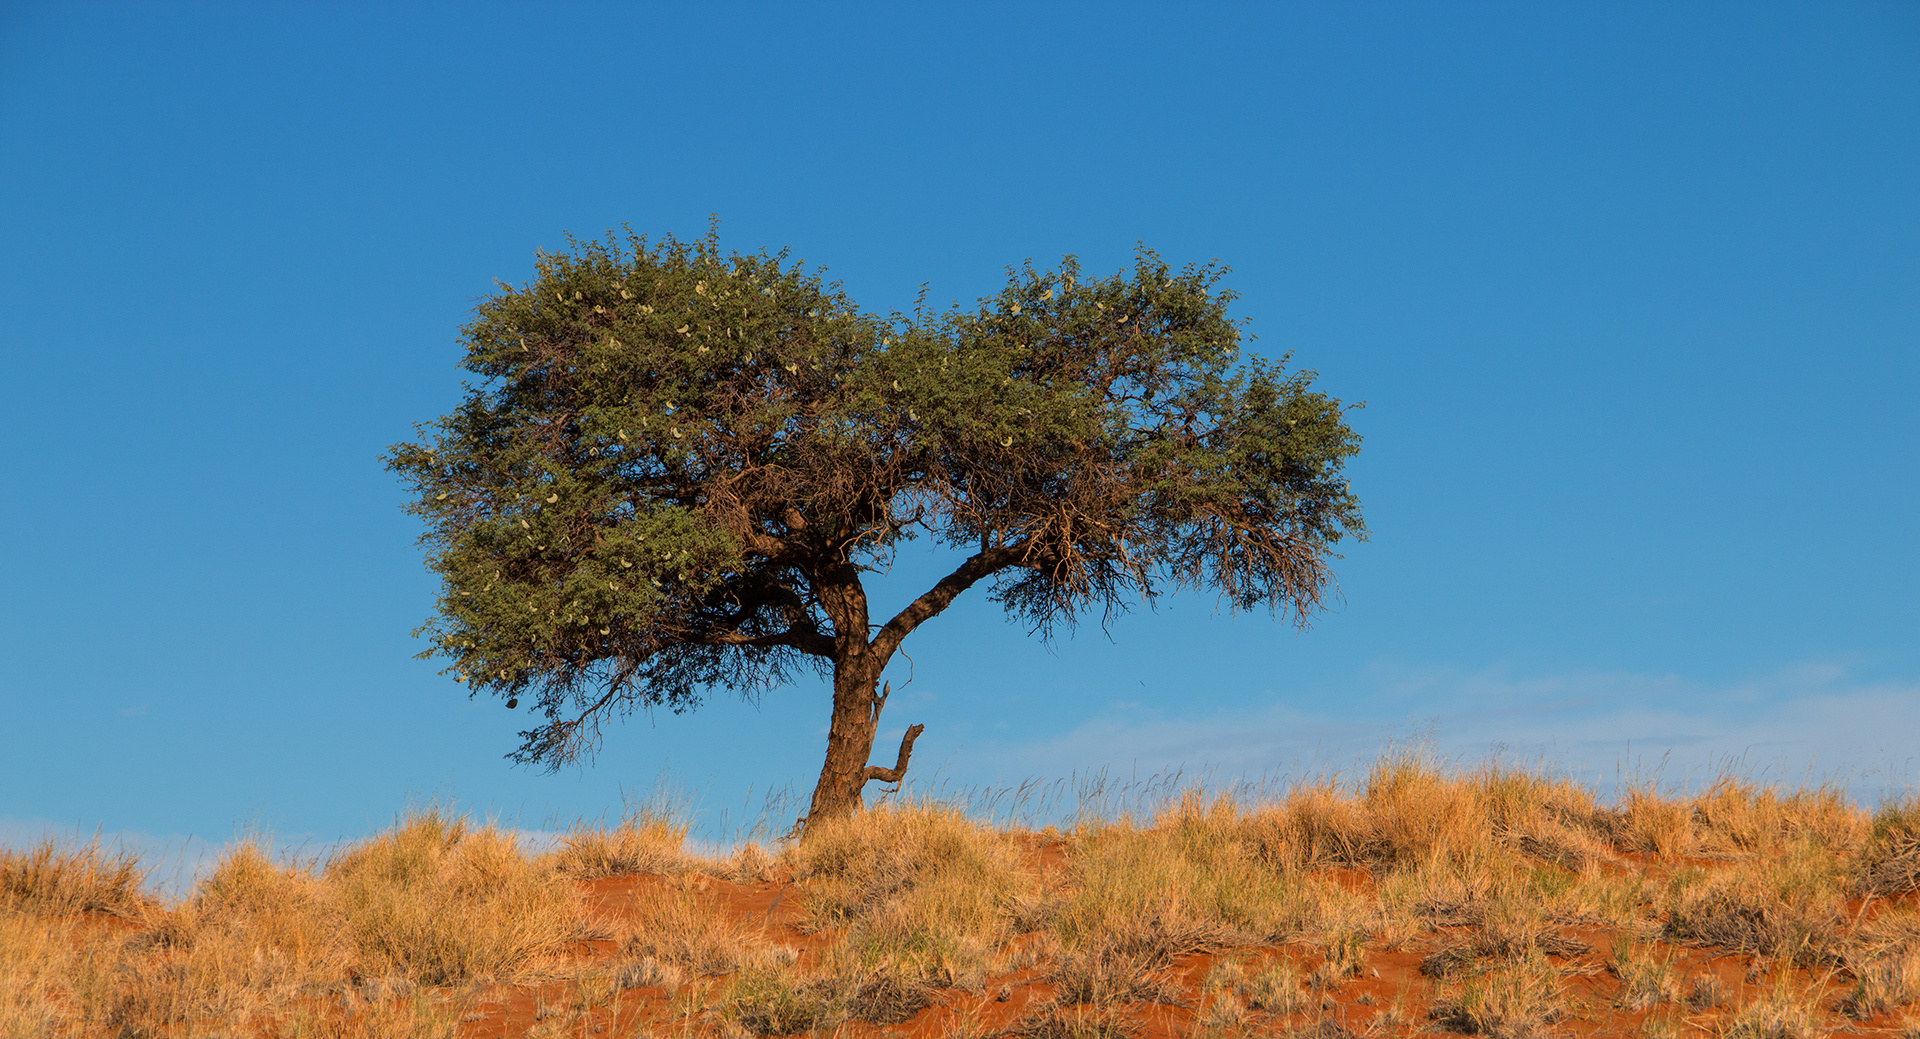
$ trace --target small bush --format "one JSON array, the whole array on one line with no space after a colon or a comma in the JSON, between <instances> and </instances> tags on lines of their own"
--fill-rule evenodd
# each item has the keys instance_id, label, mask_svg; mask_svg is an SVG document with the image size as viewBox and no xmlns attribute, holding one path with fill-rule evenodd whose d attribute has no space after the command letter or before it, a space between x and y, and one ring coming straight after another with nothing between
<instances>
[{"instance_id":1,"label":"small bush","mask_svg":"<svg viewBox=\"0 0 1920 1039\"><path fill-rule=\"evenodd\" d=\"M920 974L887 963L879 969L855 980L846 1001L848 1011L853 1018L875 1024L901 1024L911 1019L933 1002L932 987Z\"/></svg>"},{"instance_id":2,"label":"small bush","mask_svg":"<svg viewBox=\"0 0 1920 1039\"><path fill-rule=\"evenodd\" d=\"M1210 1035L1220 1035L1245 1029L1249 1022L1248 1008L1233 991L1219 991L1207 1002L1197 1021L1204 1033Z\"/></svg>"},{"instance_id":3,"label":"small bush","mask_svg":"<svg viewBox=\"0 0 1920 1039\"><path fill-rule=\"evenodd\" d=\"M967 819L954 809L936 805L884 807L818 825L788 856L799 875L817 879L804 898L813 929L843 926L888 904L910 899L917 924L926 929L990 932L998 927L1023 874L1017 847L1004 837Z\"/></svg>"},{"instance_id":4,"label":"small bush","mask_svg":"<svg viewBox=\"0 0 1920 1039\"><path fill-rule=\"evenodd\" d=\"M1217 808L1173 813L1152 830L1121 824L1077 835L1071 848L1069 892L1051 921L1052 930L1069 950L1117 946L1164 958L1274 938L1298 929L1303 920L1323 914L1327 885L1263 867L1245 841L1243 827L1200 817L1221 811Z\"/></svg>"},{"instance_id":5,"label":"small bush","mask_svg":"<svg viewBox=\"0 0 1920 1039\"><path fill-rule=\"evenodd\" d=\"M1372 769L1360 799L1369 816L1379 853L1390 863L1410 866L1433 861L1455 861L1481 847L1489 834L1488 822L1477 792L1470 783L1443 775L1432 763L1416 755L1385 759Z\"/></svg>"},{"instance_id":6,"label":"small bush","mask_svg":"<svg viewBox=\"0 0 1920 1039\"><path fill-rule=\"evenodd\" d=\"M1279 1033L1285 1039L1357 1039L1354 1033L1345 1025L1331 1017L1323 1016L1311 1024L1301 1027L1289 1027Z\"/></svg>"},{"instance_id":7,"label":"small bush","mask_svg":"<svg viewBox=\"0 0 1920 1039\"><path fill-rule=\"evenodd\" d=\"M1178 994L1167 968L1171 965L1168 958L1153 951L1117 943L1078 950L1067 954L1047 979L1058 987L1054 1002L1059 1005L1088 1004L1099 1007L1122 1003L1149 1002L1160 1003L1172 1001Z\"/></svg>"},{"instance_id":8,"label":"small bush","mask_svg":"<svg viewBox=\"0 0 1920 1039\"><path fill-rule=\"evenodd\" d=\"M1854 979L1852 990L1842 1001L1840 1009L1850 1017L1864 1018L1920 1004L1920 917L1909 911L1887 913L1855 935L1847 966Z\"/></svg>"},{"instance_id":9,"label":"small bush","mask_svg":"<svg viewBox=\"0 0 1920 1039\"><path fill-rule=\"evenodd\" d=\"M763 882L773 878L776 859L757 843L747 843L738 848L722 867L715 871L717 875L738 883Z\"/></svg>"},{"instance_id":10,"label":"small bush","mask_svg":"<svg viewBox=\"0 0 1920 1039\"><path fill-rule=\"evenodd\" d=\"M1310 984L1316 989L1331 988L1362 973L1365 959L1365 934L1356 930L1342 929L1329 934L1322 946L1322 961L1310 977Z\"/></svg>"},{"instance_id":11,"label":"small bush","mask_svg":"<svg viewBox=\"0 0 1920 1039\"><path fill-rule=\"evenodd\" d=\"M1244 822L1251 849L1260 861L1272 869L1295 871L1322 865L1365 865L1377 858L1378 842L1371 823L1360 806L1328 782L1296 788L1283 805L1253 813Z\"/></svg>"},{"instance_id":12,"label":"small bush","mask_svg":"<svg viewBox=\"0 0 1920 1039\"><path fill-rule=\"evenodd\" d=\"M1704 974L1693 977L1688 984L1684 998L1684 1003L1687 1008L1697 1012L1711 1009L1723 1005L1726 1000L1725 989L1719 978L1712 974Z\"/></svg>"},{"instance_id":13,"label":"small bush","mask_svg":"<svg viewBox=\"0 0 1920 1039\"><path fill-rule=\"evenodd\" d=\"M1141 1032L1138 1027L1109 1011L1083 1007L1048 1006L1037 1014L1019 1019L1012 1028L1000 1033L998 1039L1133 1039Z\"/></svg>"}]
</instances>

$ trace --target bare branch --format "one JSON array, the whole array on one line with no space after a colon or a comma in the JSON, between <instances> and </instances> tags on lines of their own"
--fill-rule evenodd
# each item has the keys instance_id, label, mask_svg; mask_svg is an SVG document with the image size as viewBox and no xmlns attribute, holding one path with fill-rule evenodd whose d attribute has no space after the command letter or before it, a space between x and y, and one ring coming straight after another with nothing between
<instances>
[{"instance_id":1,"label":"bare branch","mask_svg":"<svg viewBox=\"0 0 1920 1039\"><path fill-rule=\"evenodd\" d=\"M924 730L924 724L915 724L907 729L901 742L895 767L889 769L870 765L864 768L860 775L860 786L875 780L896 784L902 781L907 770L913 746L918 737Z\"/></svg>"},{"instance_id":2,"label":"bare branch","mask_svg":"<svg viewBox=\"0 0 1920 1039\"><path fill-rule=\"evenodd\" d=\"M617 674L610 680L603 694L590 705L586 707L571 721L554 720L546 726L544 744L550 749L537 756L545 758L549 772L563 763L577 759L583 752L582 740L579 734L582 725L591 720L596 746L599 727L599 712L621 696L639 667L639 661L628 660L623 662Z\"/></svg>"}]
</instances>

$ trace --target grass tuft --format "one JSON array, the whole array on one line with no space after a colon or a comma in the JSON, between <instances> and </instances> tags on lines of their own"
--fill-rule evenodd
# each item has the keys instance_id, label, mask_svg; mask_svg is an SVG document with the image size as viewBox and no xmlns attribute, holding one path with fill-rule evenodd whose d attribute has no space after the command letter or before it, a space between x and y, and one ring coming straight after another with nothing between
<instances>
[{"instance_id":1,"label":"grass tuft","mask_svg":"<svg viewBox=\"0 0 1920 1039\"><path fill-rule=\"evenodd\" d=\"M1457 996L1437 1002L1429 1016L1443 1027L1462 1034L1490 1036L1494 1039L1531 1039L1549 1034L1550 1026L1562 1017L1562 993L1557 974L1536 949L1519 962L1467 979Z\"/></svg>"},{"instance_id":2,"label":"grass tuft","mask_svg":"<svg viewBox=\"0 0 1920 1039\"><path fill-rule=\"evenodd\" d=\"M1872 821L1866 850L1855 867L1855 887L1864 894L1881 897L1892 897L1920 889L1920 797L1891 802L1882 807Z\"/></svg>"},{"instance_id":3,"label":"grass tuft","mask_svg":"<svg viewBox=\"0 0 1920 1039\"><path fill-rule=\"evenodd\" d=\"M445 985L478 979L512 977L559 955L590 934L576 895L563 879L521 854L513 838L490 827L473 828L466 820L430 810L407 817L396 829L356 848L328 865L324 878L345 925L358 974L365 976L395 975L420 984Z\"/></svg>"},{"instance_id":4,"label":"grass tuft","mask_svg":"<svg viewBox=\"0 0 1920 1039\"><path fill-rule=\"evenodd\" d=\"M0 910L53 916L96 911L128 918L139 917L156 903L144 890L146 874L134 854L104 852L96 841L75 849L64 849L49 838L22 852L0 847Z\"/></svg>"},{"instance_id":5,"label":"grass tuft","mask_svg":"<svg viewBox=\"0 0 1920 1039\"><path fill-rule=\"evenodd\" d=\"M1819 1026L1817 1010L1805 1000L1784 992L1740 1006L1719 1030L1720 1039L1823 1039L1827 1032Z\"/></svg>"},{"instance_id":6,"label":"grass tuft","mask_svg":"<svg viewBox=\"0 0 1920 1039\"><path fill-rule=\"evenodd\" d=\"M1844 922L1844 876L1839 861L1820 843L1802 838L1771 858L1731 869L1712 882L1692 884L1693 874L1682 874L1671 888L1665 934L1672 940L1774 957L1798 964L1835 963L1840 930Z\"/></svg>"},{"instance_id":7,"label":"grass tuft","mask_svg":"<svg viewBox=\"0 0 1920 1039\"><path fill-rule=\"evenodd\" d=\"M562 875L580 880L593 880L617 876L678 874L689 868L691 861L683 849L688 826L649 814L631 816L616 827L581 827L563 836L560 849L553 853L553 868Z\"/></svg>"}]
</instances>

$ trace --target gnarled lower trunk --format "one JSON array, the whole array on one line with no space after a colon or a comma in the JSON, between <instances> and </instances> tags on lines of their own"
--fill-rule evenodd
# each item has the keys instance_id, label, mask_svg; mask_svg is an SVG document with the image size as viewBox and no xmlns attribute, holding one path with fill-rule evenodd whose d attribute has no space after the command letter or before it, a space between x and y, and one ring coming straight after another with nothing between
<instances>
[{"instance_id":1,"label":"gnarled lower trunk","mask_svg":"<svg viewBox=\"0 0 1920 1039\"><path fill-rule=\"evenodd\" d=\"M905 731L894 766L886 768L868 764L879 718L890 692L885 686L876 692L881 673L902 640L920 624L941 612L959 594L979 580L1018 560L1015 551L999 546L982 549L890 620L869 643L870 626L866 595L860 581L859 568L842 558L835 566L822 568L815 575L816 596L835 629L833 705L826 758L808 815L798 824L802 833L813 822L850 814L862 807L862 789L873 780L899 784L904 778L914 743L925 727L916 723Z\"/></svg>"},{"instance_id":2,"label":"gnarled lower trunk","mask_svg":"<svg viewBox=\"0 0 1920 1039\"><path fill-rule=\"evenodd\" d=\"M825 762L803 828L825 818L848 815L862 807L862 792L866 783L875 780L898 783L905 775L913 744L924 727L916 724L905 733L894 768L882 768L868 765L879 717L889 694L885 691L876 692L879 668L864 660L837 663L835 671L833 705Z\"/></svg>"}]
</instances>

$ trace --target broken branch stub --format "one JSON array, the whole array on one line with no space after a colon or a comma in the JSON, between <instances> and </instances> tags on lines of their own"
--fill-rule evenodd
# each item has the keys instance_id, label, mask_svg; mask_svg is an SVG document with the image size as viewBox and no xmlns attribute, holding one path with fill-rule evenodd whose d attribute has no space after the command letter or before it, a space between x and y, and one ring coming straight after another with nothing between
<instances>
[{"instance_id":1,"label":"broken branch stub","mask_svg":"<svg viewBox=\"0 0 1920 1039\"><path fill-rule=\"evenodd\" d=\"M915 724L907 729L902 738L895 766L891 768L885 768L869 765L862 770L856 794L866 783L877 780L887 783L899 784L905 776L914 743L926 727L922 724Z\"/></svg>"}]
</instances>

